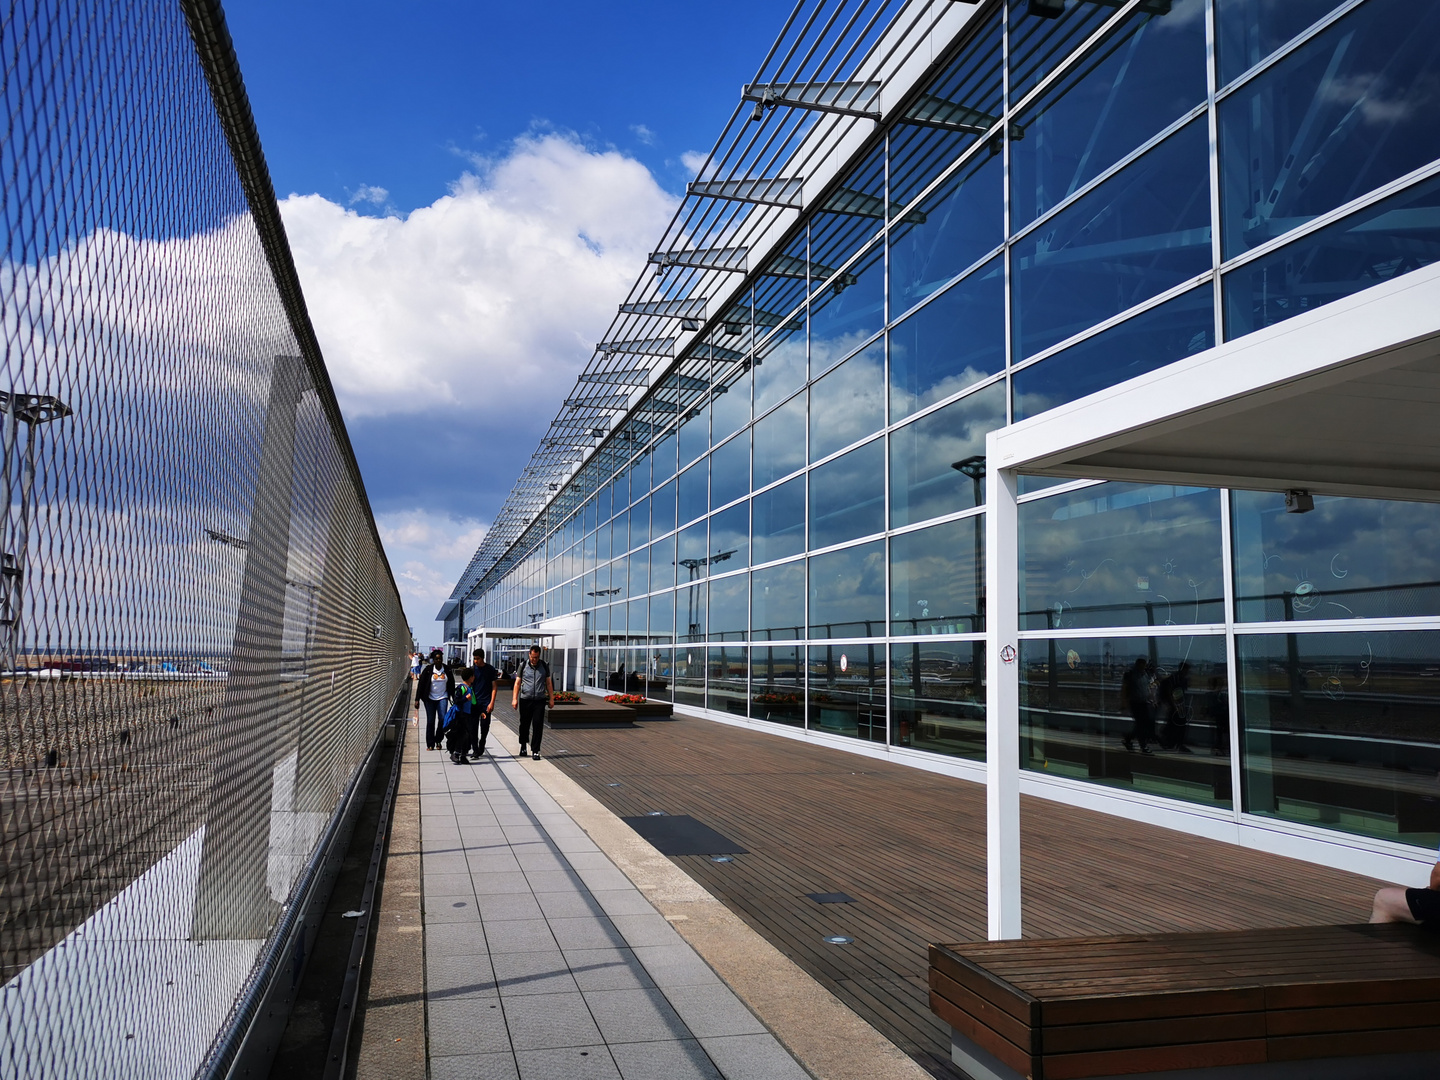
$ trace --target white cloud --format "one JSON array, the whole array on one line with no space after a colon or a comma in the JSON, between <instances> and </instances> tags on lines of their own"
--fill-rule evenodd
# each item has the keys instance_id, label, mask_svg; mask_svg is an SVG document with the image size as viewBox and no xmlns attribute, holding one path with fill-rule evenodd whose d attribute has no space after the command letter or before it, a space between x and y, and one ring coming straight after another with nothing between
<instances>
[{"instance_id":1,"label":"white cloud","mask_svg":"<svg viewBox=\"0 0 1440 1080\"><path fill-rule=\"evenodd\" d=\"M698 177L709 156L708 154L698 151L687 151L681 154L681 162L687 172L692 175Z\"/></svg>"},{"instance_id":2,"label":"white cloud","mask_svg":"<svg viewBox=\"0 0 1440 1080\"><path fill-rule=\"evenodd\" d=\"M646 145L653 145L656 140L656 133L643 124L634 124L630 126L631 132L636 136L639 141Z\"/></svg>"},{"instance_id":3,"label":"white cloud","mask_svg":"<svg viewBox=\"0 0 1440 1080\"><path fill-rule=\"evenodd\" d=\"M455 582L468 564L485 535L487 527L477 520L466 518L459 519L421 509L376 514L377 525L408 616L422 645L439 644L443 631L441 624L429 621L451 593Z\"/></svg>"},{"instance_id":4,"label":"white cloud","mask_svg":"<svg viewBox=\"0 0 1440 1080\"><path fill-rule=\"evenodd\" d=\"M674 209L675 198L662 190L644 165L615 151L593 152L569 137L550 134L521 138L499 161L476 160L477 170L456 180L449 194L407 216L367 217L317 195L291 195L280 204L310 311L340 400L349 416L411 414L462 403L478 424L500 420L508 430L542 430L588 357Z\"/></svg>"},{"instance_id":5,"label":"white cloud","mask_svg":"<svg viewBox=\"0 0 1440 1080\"><path fill-rule=\"evenodd\" d=\"M378 207L384 207L389 201L389 191L383 187L372 185L361 185L351 196L348 204L353 206L359 203L366 203Z\"/></svg>"}]
</instances>

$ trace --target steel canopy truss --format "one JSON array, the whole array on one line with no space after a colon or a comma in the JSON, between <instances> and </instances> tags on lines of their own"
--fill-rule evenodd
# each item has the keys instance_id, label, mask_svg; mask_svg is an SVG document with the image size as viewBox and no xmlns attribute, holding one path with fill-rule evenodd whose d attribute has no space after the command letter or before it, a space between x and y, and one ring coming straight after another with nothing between
<instances>
[{"instance_id":1,"label":"steel canopy truss","mask_svg":"<svg viewBox=\"0 0 1440 1080\"><path fill-rule=\"evenodd\" d=\"M566 486L587 461L609 462L609 446L621 451L613 465L640 449L627 435L658 436L683 407L668 400L687 393L678 386L661 391L666 375L693 356L728 365L748 362L755 339L733 331L782 325L788 316L735 307L747 277L763 265L764 272L843 287L856 279L826 266L773 256L785 232L803 210L807 196L839 199L834 211L878 217L885 209L841 192L827 196L824 190L838 163L832 154L849 134L867 135L883 117L887 80L902 69L915 72L892 101L903 106L905 91L928 62L934 35L945 22L944 39L952 38L972 12L972 4L939 0L798 0L662 236L593 356L533 454L527 472L545 481L537 488L518 486L500 509L477 553L455 586L452 601L476 596L525 559L545 535L544 523L527 533L546 509L556 525L587 496ZM952 103L907 104L917 123L978 126L986 119ZM602 392L650 387L649 396ZM687 337L675 338L676 319ZM706 344L720 338L735 347Z\"/></svg>"}]
</instances>

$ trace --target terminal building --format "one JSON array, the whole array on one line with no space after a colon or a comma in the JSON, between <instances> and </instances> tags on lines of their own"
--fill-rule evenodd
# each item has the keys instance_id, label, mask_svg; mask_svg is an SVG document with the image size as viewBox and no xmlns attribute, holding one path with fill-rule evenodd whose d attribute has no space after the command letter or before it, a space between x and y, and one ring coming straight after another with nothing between
<instances>
[{"instance_id":1,"label":"terminal building","mask_svg":"<svg viewBox=\"0 0 1440 1080\"><path fill-rule=\"evenodd\" d=\"M563 635L567 682L672 700L684 712L826 743L991 785L992 931L1018 928L1018 904L997 901L995 870L1018 859L1018 794L1023 792L1402 881L1435 860L1440 812L1440 266L1440 6L1391 0L915 0L865 26L834 4L801 7L753 81L666 233L441 613L450 640L476 628L532 626Z\"/></svg>"}]
</instances>

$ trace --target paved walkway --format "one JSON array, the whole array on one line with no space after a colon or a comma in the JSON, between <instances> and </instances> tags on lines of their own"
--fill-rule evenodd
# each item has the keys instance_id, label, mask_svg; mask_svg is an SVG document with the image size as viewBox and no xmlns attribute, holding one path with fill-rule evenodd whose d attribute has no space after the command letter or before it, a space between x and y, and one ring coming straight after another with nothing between
<instances>
[{"instance_id":1,"label":"paved walkway","mask_svg":"<svg viewBox=\"0 0 1440 1080\"><path fill-rule=\"evenodd\" d=\"M457 767L443 753L420 750L421 825L429 1059L431 1080L458 1078L564 1078L805 1080L805 1071L520 763L496 743L491 760Z\"/></svg>"}]
</instances>

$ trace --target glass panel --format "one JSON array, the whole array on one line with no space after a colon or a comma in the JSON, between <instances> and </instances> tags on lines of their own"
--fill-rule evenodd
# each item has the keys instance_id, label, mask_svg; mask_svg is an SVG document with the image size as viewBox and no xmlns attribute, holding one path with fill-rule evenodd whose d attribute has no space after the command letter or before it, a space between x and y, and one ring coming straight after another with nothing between
<instances>
[{"instance_id":1,"label":"glass panel","mask_svg":"<svg viewBox=\"0 0 1440 1080\"><path fill-rule=\"evenodd\" d=\"M804 672L800 645L756 648L751 650L750 717L799 727L803 725L804 695Z\"/></svg>"},{"instance_id":2,"label":"glass panel","mask_svg":"<svg viewBox=\"0 0 1440 1080\"><path fill-rule=\"evenodd\" d=\"M1014 418L1016 422L1214 346L1215 319L1213 286L1207 283L1164 303L1013 374Z\"/></svg>"},{"instance_id":3,"label":"glass panel","mask_svg":"<svg viewBox=\"0 0 1440 1080\"><path fill-rule=\"evenodd\" d=\"M675 594L671 592L653 594L649 599L649 631L652 641L667 642L673 640L674 632Z\"/></svg>"},{"instance_id":4,"label":"glass panel","mask_svg":"<svg viewBox=\"0 0 1440 1080\"><path fill-rule=\"evenodd\" d=\"M679 459L682 465L693 460L706 452L710 445L710 404L708 399L691 406L684 414L679 431Z\"/></svg>"},{"instance_id":5,"label":"glass panel","mask_svg":"<svg viewBox=\"0 0 1440 1080\"><path fill-rule=\"evenodd\" d=\"M1018 126L1024 137L1012 137L1010 149L1012 229L1021 229L1206 99L1205 14L1202 3L1179 4L1164 14L1136 11L1077 65L1073 66L1018 118Z\"/></svg>"},{"instance_id":6,"label":"glass panel","mask_svg":"<svg viewBox=\"0 0 1440 1080\"><path fill-rule=\"evenodd\" d=\"M1005 425L1005 385L1003 381L960 399L890 434L890 515L893 528L981 505L984 501L985 433Z\"/></svg>"},{"instance_id":7,"label":"glass panel","mask_svg":"<svg viewBox=\"0 0 1440 1080\"><path fill-rule=\"evenodd\" d=\"M648 699L668 701L672 698L673 660L673 650L667 648L661 649L651 648L648 653L645 693Z\"/></svg>"},{"instance_id":8,"label":"glass panel","mask_svg":"<svg viewBox=\"0 0 1440 1080\"><path fill-rule=\"evenodd\" d=\"M648 600L643 597L636 599L631 599L627 606L627 634L632 643L643 642L648 639ZM636 667L632 666L630 670L634 671Z\"/></svg>"},{"instance_id":9,"label":"glass panel","mask_svg":"<svg viewBox=\"0 0 1440 1080\"><path fill-rule=\"evenodd\" d=\"M1440 632L1357 633L1238 636L1244 809L1251 813L1432 848L1440 837L1440 729L1435 722L1440 694Z\"/></svg>"},{"instance_id":10,"label":"glass panel","mask_svg":"<svg viewBox=\"0 0 1440 1080\"><path fill-rule=\"evenodd\" d=\"M745 717L748 693L748 651L742 646L711 647L708 651L708 673L707 708L729 714Z\"/></svg>"},{"instance_id":11,"label":"glass panel","mask_svg":"<svg viewBox=\"0 0 1440 1080\"><path fill-rule=\"evenodd\" d=\"M1218 108L1224 254L1228 258L1256 246L1440 156L1440 124L1435 120L1435 73L1440 64L1440 4L1415 4L1409 0L1370 0L1225 99Z\"/></svg>"},{"instance_id":12,"label":"glass panel","mask_svg":"<svg viewBox=\"0 0 1440 1080\"><path fill-rule=\"evenodd\" d=\"M754 324L757 334L766 332L765 328L780 325L780 320L795 311L803 302L810 290L807 259L808 248L806 227L802 226L781 253L769 259L756 280L754 291ZM757 373L757 392L760 385L760 373ZM803 331L803 320L798 328Z\"/></svg>"},{"instance_id":13,"label":"glass panel","mask_svg":"<svg viewBox=\"0 0 1440 1080\"><path fill-rule=\"evenodd\" d=\"M892 225L890 236L890 309L893 315L902 313L942 287L1003 240L1002 157L983 150L915 208Z\"/></svg>"},{"instance_id":14,"label":"glass panel","mask_svg":"<svg viewBox=\"0 0 1440 1080\"><path fill-rule=\"evenodd\" d=\"M984 641L895 644L891 646L891 745L921 749L979 761L985 760L986 734L985 645Z\"/></svg>"},{"instance_id":15,"label":"glass panel","mask_svg":"<svg viewBox=\"0 0 1440 1080\"><path fill-rule=\"evenodd\" d=\"M677 554L676 565L680 568L677 579L682 583L707 577L709 571L708 520L702 520L682 530L677 535Z\"/></svg>"},{"instance_id":16,"label":"glass panel","mask_svg":"<svg viewBox=\"0 0 1440 1080\"><path fill-rule=\"evenodd\" d=\"M985 631L978 598L984 597L984 515L979 515L890 538L891 635L976 633Z\"/></svg>"},{"instance_id":17,"label":"glass panel","mask_svg":"<svg viewBox=\"0 0 1440 1080\"><path fill-rule=\"evenodd\" d=\"M704 647L675 648L672 680L674 704L704 707L706 652Z\"/></svg>"},{"instance_id":18,"label":"glass panel","mask_svg":"<svg viewBox=\"0 0 1440 1080\"><path fill-rule=\"evenodd\" d=\"M1440 178L1432 178L1353 214L1224 275L1223 282L1226 336L1232 339L1314 309L1388 279L1440 261Z\"/></svg>"},{"instance_id":19,"label":"glass panel","mask_svg":"<svg viewBox=\"0 0 1440 1080\"><path fill-rule=\"evenodd\" d=\"M612 482L611 486L612 500L612 508L614 512L618 513L628 506L630 501L629 480L629 469L622 469Z\"/></svg>"},{"instance_id":20,"label":"glass panel","mask_svg":"<svg viewBox=\"0 0 1440 1080\"><path fill-rule=\"evenodd\" d=\"M760 346L755 356L755 412L760 413L788 397L805 383L807 376L807 346L803 314L792 320Z\"/></svg>"},{"instance_id":21,"label":"glass panel","mask_svg":"<svg viewBox=\"0 0 1440 1080\"><path fill-rule=\"evenodd\" d=\"M749 565L750 506L748 502L742 502L711 516L709 552L711 567L720 567L714 573L738 569Z\"/></svg>"},{"instance_id":22,"label":"glass panel","mask_svg":"<svg viewBox=\"0 0 1440 1080\"><path fill-rule=\"evenodd\" d=\"M926 406L946 398L1005 367L1004 336L1004 277L1002 260L998 258L983 266L889 331L890 393L890 414L892 424Z\"/></svg>"},{"instance_id":23,"label":"glass panel","mask_svg":"<svg viewBox=\"0 0 1440 1080\"><path fill-rule=\"evenodd\" d=\"M650 501L648 495L632 507L630 511L630 541L632 548L640 547L648 543L650 536Z\"/></svg>"},{"instance_id":24,"label":"glass panel","mask_svg":"<svg viewBox=\"0 0 1440 1080\"><path fill-rule=\"evenodd\" d=\"M672 480L655 491L651 501L652 523L652 535L659 536L674 530L676 523L676 482Z\"/></svg>"},{"instance_id":25,"label":"glass panel","mask_svg":"<svg viewBox=\"0 0 1440 1080\"><path fill-rule=\"evenodd\" d=\"M675 562L675 534L652 543L650 550L650 588L655 589L670 588L675 582L676 577Z\"/></svg>"},{"instance_id":26,"label":"glass panel","mask_svg":"<svg viewBox=\"0 0 1440 1080\"><path fill-rule=\"evenodd\" d=\"M881 142L830 191L810 219L810 292L833 278L836 270L882 228L884 218L885 152Z\"/></svg>"},{"instance_id":27,"label":"glass panel","mask_svg":"<svg viewBox=\"0 0 1440 1080\"><path fill-rule=\"evenodd\" d=\"M884 527L884 483L885 479L884 440L880 439L861 447L812 470L810 476L809 546L812 550L881 531Z\"/></svg>"},{"instance_id":28,"label":"glass panel","mask_svg":"<svg viewBox=\"0 0 1440 1080\"><path fill-rule=\"evenodd\" d=\"M806 425L807 402L804 395L800 395L756 423L753 430L754 439L753 486L759 488L793 472L806 464L806 450L803 438L797 438L797 432L804 432Z\"/></svg>"},{"instance_id":29,"label":"glass panel","mask_svg":"<svg viewBox=\"0 0 1440 1080\"><path fill-rule=\"evenodd\" d=\"M1237 618L1246 621L1299 621L1333 619L1431 616L1440 614L1440 504L1314 496L1314 511L1287 514L1282 493L1232 492L1232 514Z\"/></svg>"},{"instance_id":30,"label":"glass panel","mask_svg":"<svg viewBox=\"0 0 1440 1080\"><path fill-rule=\"evenodd\" d=\"M743 641L747 636L749 617L748 611L749 585L748 575L741 574L711 580L709 591L709 625L708 636L710 640L724 640Z\"/></svg>"},{"instance_id":31,"label":"glass panel","mask_svg":"<svg viewBox=\"0 0 1440 1080\"><path fill-rule=\"evenodd\" d=\"M749 492L750 466L750 450L748 434L742 434L713 451L711 455L711 486L710 499L712 508L725 505Z\"/></svg>"},{"instance_id":32,"label":"glass panel","mask_svg":"<svg viewBox=\"0 0 1440 1080\"><path fill-rule=\"evenodd\" d=\"M803 638L805 634L805 566L803 560L754 571L752 575L751 600L751 638L757 640L782 640Z\"/></svg>"},{"instance_id":33,"label":"glass panel","mask_svg":"<svg viewBox=\"0 0 1440 1080\"><path fill-rule=\"evenodd\" d=\"M672 430L656 446L652 454L653 468L653 483L658 486L674 475L676 469L677 453L677 434Z\"/></svg>"},{"instance_id":34,"label":"glass panel","mask_svg":"<svg viewBox=\"0 0 1440 1080\"><path fill-rule=\"evenodd\" d=\"M610 568L610 594L613 598L620 599L628 598L628 557L622 556L612 561Z\"/></svg>"},{"instance_id":35,"label":"glass panel","mask_svg":"<svg viewBox=\"0 0 1440 1080\"><path fill-rule=\"evenodd\" d=\"M1053 639L1021 641L1020 706L1022 768L1224 808L1233 805L1229 754L1228 672L1224 637L1182 637Z\"/></svg>"},{"instance_id":36,"label":"glass panel","mask_svg":"<svg viewBox=\"0 0 1440 1080\"><path fill-rule=\"evenodd\" d=\"M707 622L706 609L708 591L706 582L700 581L693 584L680 586L676 592L676 630L677 642L693 642L705 640L707 632Z\"/></svg>"},{"instance_id":37,"label":"glass panel","mask_svg":"<svg viewBox=\"0 0 1440 1080\"><path fill-rule=\"evenodd\" d=\"M1226 84L1268 56L1338 6L1340 0L1215 0L1220 86Z\"/></svg>"},{"instance_id":38,"label":"glass panel","mask_svg":"<svg viewBox=\"0 0 1440 1080\"><path fill-rule=\"evenodd\" d=\"M884 426L884 344L882 338L810 386L810 430L809 443L811 460L820 459L871 434Z\"/></svg>"},{"instance_id":39,"label":"glass panel","mask_svg":"<svg viewBox=\"0 0 1440 1080\"><path fill-rule=\"evenodd\" d=\"M597 510L597 521L601 523L608 521L611 516L612 510L611 487L607 484L598 491L595 501Z\"/></svg>"},{"instance_id":40,"label":"glass panel","mask_svg":"<svg viewBox=\"0 0 1440 1080\"><path fill-rule=\"evenodd\" d=\"M752 562L763 563L801 553L805 548L805 476L801 475L755 496L752 500L753 512Z\"/></svg>"},{"instance_id":41,"label":"glass panel","mask_svg":"<svg viewBox=\"0 0 1440 1080\"><path fill-rule=\"evenodd\" d=\"M809 638L877 636L885 630L885 557L883 540L809 558Z\"/></svg>"},{"instance_id":42,"label":"glass panel","mask_svg":"<svg viewBox=\"0 0 1440 1080\"><path fill-rule=\"evenodd\" d=\"M979 24L961 52L909 107L892 129L889 139L890 166L889 179L892 218L981 135L998 122L1002 99L1002 48L1000 12L993 9L983 23Z\"/></svg>"},{"instance_id":43,"label":"glass panel","mask_svg":"<svg viewBox=\"0 0 1440 1080\"><path fill-rule=\"evenodd\" d=\"M647 450L638 457L631 470L631 499L638 499L649 492L651 488L651 452ZM645 438L649 436L637 436L637 439Z\"/></svg>"},{"instance_id":44,"label":"glass panel","mask_svg":"<svg viewBox=\"0 0 1440 1080\"><path fill-rule=\"evenodd\" d=\"M609 643L613 645L624 645L627 633L627 607L626 603L610 604Z\"/></svg>"},{"instance_id":45,"label":"glass panel","mask_svg":"<svg viewBox=\"0 0 1440 1080\"><path fill-rule=\"evenodd\" d=\"M886 657L884 644L812 645L808 651L809 704L808 727L813 730L881 743L886 742Z\"/></svg>"},{"instance_id":46,"label":"glass panel","mask_svg":"<svg viewBox=\"0 0 1440 1080\"><path fill-rule=\"evenodd\" d=\"M717 378L712 405L712 441L718 443L750 422L752 380L750 360L738 360L732 364L716 363Z\"/></svg>"},{"instance_id":47,"label":"glass panel","mask_svg":"<svg viewBox=\"0 0 1440 1080\"><path fill-rule=\"evenodd\" d=\"M1022 629L1046 629L1138 625L1182 625L1224 621L1219 491L1204 488L1108 483L1026 503L1019 506L1020 600Z\"/></svg>"},{"instance_id":48,"label":"glass panel","mask_svg":"<svg viewBox=\"0 0 1440 1080\"><path fill-rule=\"evenodd\" d=\"M611 555L611 544L612 530L608 521L598 529L595 535L596 558L598 563L607 562Z\"/></svg>"},{"instance_id":49,"label":"glass panel","mask_svg":"<svg viewBox=\"0 0 1440 1080\"><path fill-rule=\"evenodd\" d=\"M683 523L692 521L696 518L704 515L708 510L709 492L708 494L709 462L706 457L678 476L678 522Z\"/></svg>"},{"instance_id":50,"label":"glass panel","mask_svg":"<svg viewBox=\"0 0 1440 1080\"><path fill-rule=\"evenodd\" d=\"M1211 267L1207 132L1201 116L1015 244L1012 255L1014 337L1017 361L1082 331L1204 271Z\"/></svg>"},{"instance_id":51,"label":"glass panel","mask_svg":"<svg viewBox=\"0 0 1440 1080\"><path fill-rule=\"evenodd\" d=\"M1115 12L1111 5L1083 0L1065 0L1063 15L1057 18L1047 18L1030 13L1030 0L1010 0L1009 25L1011 74L1010 93L1012 102L1020 99L1069 56ZM1185 3L1185 7L1199 7L1197 3Z\"/></svg>"},{"instance_id":52,"label":"glass panel","mask_svg":"<svg viewBox=\"0 0 1440 1080\"><path fill-rule=\"evenodd\" d=\"M649 568L649 550L641 549L633 553L629 558L629 596L642 596L650 591Z\"/></svg>"},{"instance_id":53,"label":"glass panel","mask_svg":"<svg viewBox=\"0 0 1440 1080\"><path fill-rule=\"evenodd\" d=\"M626 552L630 549L629 534L629 516L628 511L621 511L612 521L611 527L612 535L612 552L617 554Z\"/></svg>"},{"instance_id":54,"label":"glass panel","mask_svg":"<svg viewBox=\"0 0 1440 1080\"><path fill-rule=\"evenodd\" d=\"M878 245L838 276L832 276L829 286L812 297L810 304L810 372L812 377L828 369L882 329L885 323L884 304L884 250Z\"/></svg>"}]
</instances>

